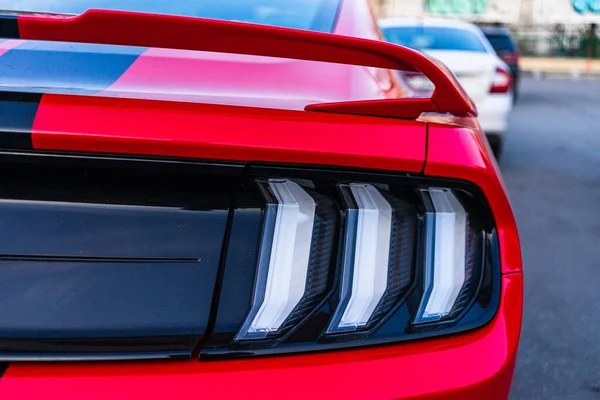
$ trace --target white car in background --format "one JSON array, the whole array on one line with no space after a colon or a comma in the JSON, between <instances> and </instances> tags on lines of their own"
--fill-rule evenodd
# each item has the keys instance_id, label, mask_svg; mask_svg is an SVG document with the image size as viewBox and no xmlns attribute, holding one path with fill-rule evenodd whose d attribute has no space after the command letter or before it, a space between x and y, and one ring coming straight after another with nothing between
<instances>
[{"instance_id":1,"label":"white car in background","mask_svg":"<svg viewBox=\"0 0 600 400\"><path fill-rule=\"evenodd\" d=\"M480 124L487 136L494 153L498 156L502 149L504 135L507 128L508 117L513 105L512 80L509 67L499 57L481 30L473 24L454 20L434 18L396 18L379 20L379 23L386 40L396 44L408 47L421 51L445 64L456 76L458 80L477 106ZM420 73L399 72L400 80L413 97L429 96L433 90L433 84Z\"/></svg>"}]
</instances>

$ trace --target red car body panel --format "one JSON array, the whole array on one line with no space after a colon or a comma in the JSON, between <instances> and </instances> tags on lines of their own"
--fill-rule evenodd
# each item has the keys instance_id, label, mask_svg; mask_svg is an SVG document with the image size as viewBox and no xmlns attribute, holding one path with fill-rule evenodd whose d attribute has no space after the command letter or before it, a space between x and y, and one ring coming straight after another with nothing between
<instances>
[{"instance_id":1,"label":"red car body panel","mask_svg":"<svg viewBox=\"0 0 600 400\"><path fill-rule=\"evenodd\" d=\"M520 329L522 302L522 278L519 273L503 276L501 304L496 318L484 328L466 334L400 345L317 354L216 362L166 362L75 364L11 364L0 383L0 398L9 400L47 398L70 400L85 398L91 400L111 398L112 400L181 398L262 399L266 397L296 399L316 398L373 399L507 399L512 378Z\"/></svg>"},{"instance_id":2,"label":"red car body panel","mask_svg":"<svg viewBox=\"0 0 600 400\"><path fill-rule=\"evenodd\" d=\"M373 69L416 70L425 74L437 86L430 98L438 112L476 116L476 108L455 78L445 67L416 51L387 43L361 39L362 33L358 33L358 38L312 32L308 32L224 21L214 21L195 18L112 11L92 10L76 17L23 15L18 17L18 30L20 39L63 41L98 44L136 46L242 54L355 65L369 66L377 84L383 84ZM403 104L412 102L410 98L392 98L376 102L387 111L394 109L395 113L391 115L378 112L374 115L402 117ZM332 85L350 85L349 95L354 95L356 82L336 81ZM373 99L366 97L366 103L372 113ZM362 114L360 104L351 111L356 114ZM397 104L397 108L389 108L389 103ZM149 81L148 88L152 87L155 82ZM105 26L111 26L110 30L101 28ZM355 18L357 9L352 8ZM387 76L394 81L389 71ZM391 86L388 92L395 92ZM415 113L411 108L410 117ZM167 36L162 32L171 32ZM357 100L349 96L348 100Z\"/></svg>"},{"instance_id":3,"label":"red car body panel","mask_svg":"<svg viewBox=\"0 0 600 400\"><path fill-rule=\"evenodd\" d=\"M388 44L315 33L299 33L291 30L177 17L161 17L127 13L96 12L77 17L19 16L21 39L46 39L156 47L177 47L181 50L151 48L144 51L114 83L93 94L77 95L50 90L42 95L30 134L34 150L139 155L323 165L393 171L469 181L478 186L486 196L494 215L499 241L502 273L500 306L494 319L484 327L462 334L386 346L322 353L228 361L119 362L45 364L11 363L0 381L0 399L76 399L251 398L273 397L371 399L507 399L512 379L521 325L522 297L521 253L516 225L498 167L488 152L486 140L476 127L411 120L423 112L449 111L459 116L475 115L474 107L447 71L417 53ZM378 40L379 34L365 1L344 1L334 33ZM439 85L433 99L408 100L396 98L401 90L388 68L422 69ZM0 42L0 58L24 42L18 39ZM245 47L237 44L241 36L254 34L255 46ZM264 58L268 56L291 57L296 60ZM210 51L247 54L215 54ZM176 30L179 35L163 35Z\"/></svg>"},{"instance_id":4,"label":"red car body panel","mask_svg":"<svg viewBox=\"0 0 600 400\"><path fill-rule=\"evenodd\" d=\"M481 131L449 125L442 125L430 123L427 158L424 174L430 176L445 177L463 179L474 183L481 188L488 200L493 211L499 238L503 273L513 273L522 271L522 261L517 226L497 163L489 154L493 154Z\"/></svg>"},{"instance_id":5,"label":"red car body panel","mask_svg":"<svg viewBox=\"0 0 600 400\"><path fill-rule=\"evenodd\" d=\"M152 48L145 51L117 81L98 95L107 96L148 98L216 104L251 106L282 109L303 110L308 104L352 99L385 98L385 92L363 67L276 58L221 54L217 53ZM331 81L356 82L352 85L330 85ZM151 81L156 81L154 85L148 85Z\"/></svg>"},{"instance_id":6,"label":"red car body panel","mask_svg":"<svg viewBox=\"0 0 600 400\"><path fill-rule=\"evenodd\" d=\"M248 161L264 161L344 166L415 172L421 172L424 165L426 142L426 125L422 122L310 112L141 100L105 98L65 95L45 95L41 101L33 127L32 139L35 149L138 154Z\"/></svg>"}]
</instances>

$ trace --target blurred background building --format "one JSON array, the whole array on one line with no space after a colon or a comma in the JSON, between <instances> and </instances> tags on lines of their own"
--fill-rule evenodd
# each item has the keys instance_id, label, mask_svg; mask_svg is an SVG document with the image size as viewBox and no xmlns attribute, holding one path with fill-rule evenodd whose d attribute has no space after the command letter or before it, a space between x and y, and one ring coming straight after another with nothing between
<instances>
[{"instance_id":1,"label":"blurred background building","mask_svg":"<svg viewBox=\"0 0 600 400\"><path fill-rule=\"evenodd\" d=\"M465 20L480 24L491 24L505 26L511 30L519 45L522 55L534 56L600 58L600 39L597 24L600 24L600 0L373 0L380 15L385 17L420 16L440 16Z\"/></svg>"}]
</instances>

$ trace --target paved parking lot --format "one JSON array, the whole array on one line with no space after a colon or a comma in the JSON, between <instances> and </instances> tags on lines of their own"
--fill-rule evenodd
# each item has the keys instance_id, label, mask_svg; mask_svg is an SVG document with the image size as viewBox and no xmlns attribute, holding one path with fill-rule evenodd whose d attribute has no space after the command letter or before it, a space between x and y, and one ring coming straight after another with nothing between
<instances>
[{"instance_id":1,"label":"paved parking lot","mask_svg":"<svg viewBox=\"0 0 600 400\"><path fill-rule=\"evenodd\" d=\"M547 80L543 81L524 80L522 90L522 96L513 113L504 155L500 162L517 218L521 236L525 274L525 298L524 323L512 399L600 399L600 82Z\"/></svg>"}]
</instances>

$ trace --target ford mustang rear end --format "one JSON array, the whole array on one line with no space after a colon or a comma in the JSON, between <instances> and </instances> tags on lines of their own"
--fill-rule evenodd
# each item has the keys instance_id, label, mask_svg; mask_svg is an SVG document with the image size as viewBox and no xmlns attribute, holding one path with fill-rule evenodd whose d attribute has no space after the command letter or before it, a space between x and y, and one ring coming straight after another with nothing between
<instances>
[{"instance_id":1,"label":"ford mustang rear end","mask_svg":"<svg viewBox=\"0 0 600 400\"><path fill-rule=\"evenodd\" d=\"M0 371L0 399L30 399L311 398L380 399L506 399L509 395L519 339L522 303L521 257L516 225L498 169L477 123L475 106L445 67L412 50L382 42L366 2L321 0L279 2L237 2L232 0L182 13L176 4L154 9L151 1L127 11L48 8L37 14L12 10L0 17L0 168ZM431 98L405 98L393 70L421 72L436 86Z\"/></svg>"}]
</instances>

